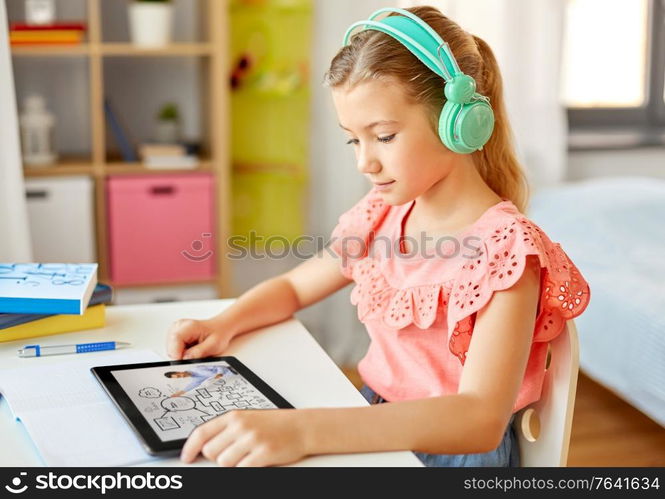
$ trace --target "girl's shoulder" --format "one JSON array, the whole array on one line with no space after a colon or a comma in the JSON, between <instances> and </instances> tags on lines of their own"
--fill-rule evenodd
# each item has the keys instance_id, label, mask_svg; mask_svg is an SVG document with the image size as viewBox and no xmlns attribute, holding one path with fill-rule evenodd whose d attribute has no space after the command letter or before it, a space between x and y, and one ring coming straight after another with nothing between
<instances>
[{"instance_id":1,"label":"girl's shoulder","mask_svg":"<svg viewBox=\"0 0 665 499\"><path fill-rule=\"evenodd\" d=\"M339 216L337 228L347 234L352 234L361 236L365 233L377 228L385 215L392 206L384 202L382 196L373 188L367 193L354 205Z\"/></svg>"},{"instance_id":2,"label":"girl's shoulder","mask_svg":"<svg viewBox=\"0 0 665 499\"><path fill-rule=\"evenodd\" d=\"M470 232L477 237L477 251L457 268L450 290L447 318L449 332L464 330L467 322L468 334L451 340L451 349L463 362L470 337L474 314L487 305L494 293L511 288L521 277L526 267L528 257L532 257L540 267L540 291L534 342L549 342L562 331L566 321L578 316L586 309L590 299L590 287L580 271L559 243L552 241L543 229L525 215L508 199L493 208Z\"/></svg>"}]
</instances>

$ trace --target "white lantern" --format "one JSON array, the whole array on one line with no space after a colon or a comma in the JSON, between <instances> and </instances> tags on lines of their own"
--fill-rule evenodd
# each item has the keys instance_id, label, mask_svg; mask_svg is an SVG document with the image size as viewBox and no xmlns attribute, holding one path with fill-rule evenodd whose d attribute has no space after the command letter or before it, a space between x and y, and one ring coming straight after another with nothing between
<instances>
[{"instance_id":1,"label":"white lantern","mask_svg":"<svg viewBox=\"0 0 665 499\"><path fill-rule=\"evenodd\" d=\"M26 0L25 4L26 14L26 23L32 25L45 25L52 24L55 20L55 4L54 0Z\"/></svg>"},{"instance_id":2,"label":"white lantern","mask_svg":"<svg viewBox=\"0 0 665 499\"><path fill-rule=\"evenodd\" d=\"M24 101L24 109L19 119L21 130L21 139L23 160L25 164L40 166L52 164L56 161L57 156L54 150L54 131L55 119L53 115L46 110L45 102L44 98L38 95L34 95L27 97Z\"/></svg>"}]
</instances>

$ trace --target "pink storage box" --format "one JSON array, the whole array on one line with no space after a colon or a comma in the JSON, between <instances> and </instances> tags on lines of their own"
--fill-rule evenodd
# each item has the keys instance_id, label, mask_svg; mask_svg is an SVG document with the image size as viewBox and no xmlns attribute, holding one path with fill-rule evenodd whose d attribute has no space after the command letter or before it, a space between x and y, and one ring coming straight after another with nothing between
<instances>
[{"instance_id":1,"label":"pink storage box","mask_svg":"<svg viewBox=\"0 0 665 499\"><path fill-rule=\"evenodd\" d=\"M106 186L108 202L110 273L113 284L128 284L204 280L213 279L215 272L216 246L214 238L214 186L211 174L191 174L179 175L115 176L108 178Z\"/></svg>"}]
</instances>

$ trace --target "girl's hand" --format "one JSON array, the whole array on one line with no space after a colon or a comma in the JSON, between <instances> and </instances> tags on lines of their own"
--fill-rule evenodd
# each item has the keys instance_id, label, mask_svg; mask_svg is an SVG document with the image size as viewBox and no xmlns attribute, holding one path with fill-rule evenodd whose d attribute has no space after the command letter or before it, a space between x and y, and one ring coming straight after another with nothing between
<instances>
[{"instance_id":1,"label":"girl's hand","mask_svg":"<svg viewBox=\"0 0 665 499\"><path fill-rule=\"evenodd\" d=\"M228 346L233 334L229 328L213 327L210 322L206 320L184 319L179 319L172 324L167 334L167 352L170 358L177 360L184 359L194 359L218 355L222 353Z\"/></svg>"},{"instance_id":2,"label":"girl's hand","mask_svg":"<svg viewBox=\"0 0 665 499\"><path fill-rule=\"evenodd\" d=\"M181 455L182 462L191 463L200 452L208 459L221 466L236 467L279 465L297 461L307 455L302 421L298 421L301 412L294 409L247 409L245 410L234 410L213 419L201 425L194 430L184 445Z\"/></svg>"}]
</instances>

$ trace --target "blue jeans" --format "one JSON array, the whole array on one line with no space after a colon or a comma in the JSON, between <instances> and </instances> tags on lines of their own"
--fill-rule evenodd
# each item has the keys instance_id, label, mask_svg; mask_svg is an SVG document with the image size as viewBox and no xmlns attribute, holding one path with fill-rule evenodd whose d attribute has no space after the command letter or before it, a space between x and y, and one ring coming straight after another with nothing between
<instances>
[{"instance_id":1,"label":"blue jeans","mask_svg":"<svg viewBox=\"0 0 665 499\"><path fill-rule=\"evenodd\" d=\"M516 433L512 426L515 415L513 414L505 431L502 441L496 449L485 453L465 454L430 454L415 452L414 453L420 460L424 464L428 467L520 467L519 444ZM369 403L374 404L388 402L375 392L369 386L365 385L359 391Z\"/></svg>"}]
</instances>

